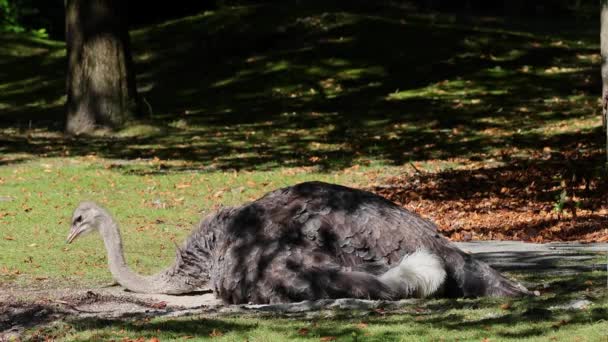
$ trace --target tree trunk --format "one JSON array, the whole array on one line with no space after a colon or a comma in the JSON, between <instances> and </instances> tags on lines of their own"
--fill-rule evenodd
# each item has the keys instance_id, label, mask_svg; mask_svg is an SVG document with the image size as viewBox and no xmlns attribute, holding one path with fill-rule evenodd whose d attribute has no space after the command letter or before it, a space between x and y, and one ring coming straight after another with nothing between
<instances>
[{"instance_id":1,"label":"tree trunk","mask_svg":"<svg viewBox=\"0 0 608 342\"><path fill-rule=\"evenodd\" d=\"M606 164L608 167L608 0L601 0L601 28L600 32L601 50L601 56L602 64L601 68L602 82L602 113L604 133L606 138Z\"/></svg>"},{"instance_id":2,"label":"tree trunk","mask_svg":"<svg viewBox=\"0 0 608 342\"><path fill-rule=\"evenodd\" d=\"M76 134L89 133L97 129L118 129L139 114L139 104L134 77L129 35L126 20L126 1L116 0L66 0L66 36L68 63L67 82L67 116L66 129L68 133Z\"/></svg>"}]
</instances>

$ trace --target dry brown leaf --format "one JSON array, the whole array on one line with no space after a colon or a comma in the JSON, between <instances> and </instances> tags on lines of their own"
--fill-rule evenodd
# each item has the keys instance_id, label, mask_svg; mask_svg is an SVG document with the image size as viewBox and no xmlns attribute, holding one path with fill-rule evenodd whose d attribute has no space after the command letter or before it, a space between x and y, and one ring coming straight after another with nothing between
<instances>
[{"instance_id":1,"label":"dry brown leaf","mask_svg":"<svg viewBox=\"0 0 608 342\"><path fill-rule=\"evenodd\" d=\"M158 309L162 309L166 308L167 304L167 302L166 301L162 301L160 302L154 303L150 306L153 308Z\"/></svg>"},{"instance_id":2,"label":"dry brown leaf","mask_svg":"<svg viewBox=\"0 0 608 342\"><path fill-rule=\"evenodd\" d=\"M383 315L385 314L385 310L382 308L377 308L372 311L376 312L378 314Z\"/></svg>"},{"instance_id":3,"label":"dry brown leaf","mask_svg":"<svg viewBox=\"0 0 608 342\"><path fill-rule=\"evenodd\" d=\"M211 333L209 333L209 336L212 337L220 337L224 335L221 331L217 329L213 329Z\"/></svg>"},{"instance_id":4,"label":"dry brown leaf","mask_svg":"<svg viewBox=\"0 0 608 342\"><path fill-rule=\"evenodd\" d=\"M359 322L356 326L358 327L356 328L363 329L364 329L368 327L369 325L368 323L364 322Z\"/></svg>"},{"instance_id":5,"label":"dry brown leaf","mask_svg":"<svg viewBox=\"0 0 608 342\"><path fill-rule=\"evenodd\" d=\"M325 337L321 337L320 340L321 341L323 342L334 341L337 339L335 336L323 336Z\"/></svg>"},{"instance_id":6,"label":"dry brown leaf","mask_svg":"<svg viewBox=\"0 0 608 342\"><path fill-rule=\"evenodd\" d=\"M297 333L299 334L297 335L304 336L308 335L309 331L309 329L305 328L301 328L299 329L298 329Z\"/></svg>"},{"instance_id":7,"label":"dry brown leaf","mask_svg":"<svg viewBox=\"0 0 608 342\"><path fill-rule=\"evenodd\" d=\"M555 323L551 326L554 328L558 328L564 325L569 324L567 323L569 322L564 319L563 319L558 322Z\"/></svg>"}]
</instances>

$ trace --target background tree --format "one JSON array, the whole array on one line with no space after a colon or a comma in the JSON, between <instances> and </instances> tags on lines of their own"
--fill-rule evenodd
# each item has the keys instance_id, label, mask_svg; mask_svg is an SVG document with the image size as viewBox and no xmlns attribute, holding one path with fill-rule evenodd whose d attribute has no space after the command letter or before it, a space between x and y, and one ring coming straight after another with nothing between
<instances>
[{"instance_id":1,"label":"background tree","mask_svg":"<svg viewBox=\"0 0 608 342\"><path fill-rule=\"evenodd\" d=\"M73 134L87 133L99 128L117 129L140 114L135 81L126 16L127 6L125 1L117 0L66 0L66 36L68 63L67 82L67 113L66 130Z\"/></svg>"},{"instance_id":2,"label":"background tree","mask_svg":"<svg viewBox=\"0 0 608 342\"><path fill-rule=\"evenodd\" d=\"M600 35L602 64L601 68L602 82L602 113L604 132L606 136L606 161L608 166L608 0L601 0L601 31Z\"/></svg>"}]
</instances>

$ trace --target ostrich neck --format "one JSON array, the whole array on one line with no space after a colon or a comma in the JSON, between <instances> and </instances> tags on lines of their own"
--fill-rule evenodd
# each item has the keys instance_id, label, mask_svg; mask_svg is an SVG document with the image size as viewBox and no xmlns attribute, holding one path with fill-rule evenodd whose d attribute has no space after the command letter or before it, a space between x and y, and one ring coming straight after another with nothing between
<instances>
[{"instance_id":1,"label":"ostrich neck","mask_svg":"<svg viewBox=\"0 0 608 342\"><path fill-rule=\"evenodd\" d=\"M109 268L115 280L121 285L131 291L142 293L183 293L183 288L180 292L177 288L182 288L184 284L173 284L178 279L172 279L164 271L152 276L144 276L134 273L128 266L124 256L121 235L117 223L109 216L104 216L100 231L107 251Z\"/></svg>"}]
</instances>

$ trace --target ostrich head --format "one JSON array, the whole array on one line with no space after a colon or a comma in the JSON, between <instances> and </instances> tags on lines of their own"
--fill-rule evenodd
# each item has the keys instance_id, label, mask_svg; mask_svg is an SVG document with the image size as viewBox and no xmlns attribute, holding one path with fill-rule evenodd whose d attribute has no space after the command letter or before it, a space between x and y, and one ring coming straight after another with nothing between
<instances>
[{"instance_id":1,"label":"ostrich head","mask_svg":"<svg viewBox=\"0 0 608 342\"><path fill-rule=\"evenodd\" d=\"M102 222L102 218L108 215L104 209L92 202L82 202L75 210L72 216L71 227L70 232L65 242L70 243L78 237L88 234L94 231L98 231Z\"/></svg>"}]
</instances>

